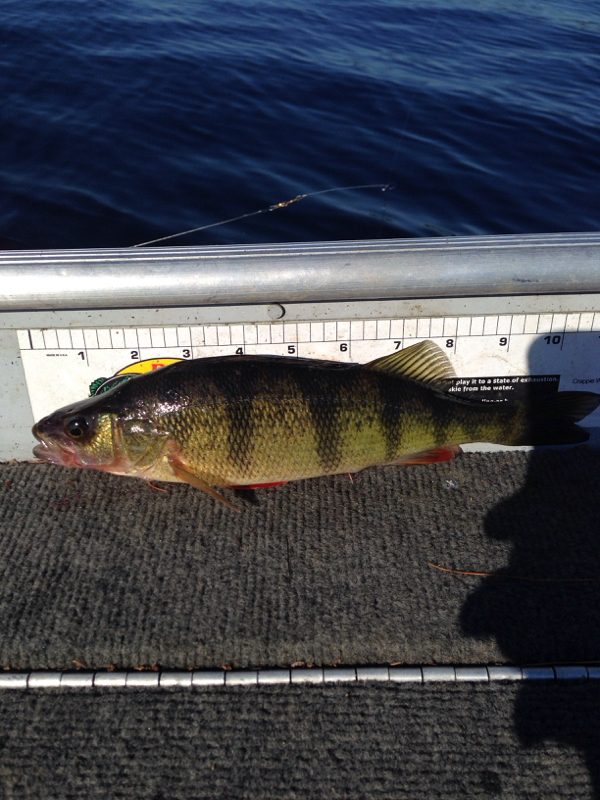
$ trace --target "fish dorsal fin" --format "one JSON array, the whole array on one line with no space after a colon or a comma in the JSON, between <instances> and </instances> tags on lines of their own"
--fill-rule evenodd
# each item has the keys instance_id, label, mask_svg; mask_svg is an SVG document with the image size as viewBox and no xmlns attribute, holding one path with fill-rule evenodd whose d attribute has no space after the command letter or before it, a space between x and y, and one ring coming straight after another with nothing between
<instances>
[{"instance_id":1,"label":"fish dorsal fin","mask_svg":"<svg viewBox=\"0 0 600 800\"><path fill-rule=\"evenodd\" d=\"M446 388L444 382L457 376L447 356L439 346L430 340L426 340L399 351L375 360L366 364L365 368L398 376L407 377L440 388Z\"/></svg>"}]
</instances>

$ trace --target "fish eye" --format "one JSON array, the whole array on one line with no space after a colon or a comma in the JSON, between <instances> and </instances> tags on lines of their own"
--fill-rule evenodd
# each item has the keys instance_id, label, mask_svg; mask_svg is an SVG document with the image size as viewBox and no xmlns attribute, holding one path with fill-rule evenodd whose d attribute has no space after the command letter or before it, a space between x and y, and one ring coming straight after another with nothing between
<instances>
[{"instance_id":1,"label":"fish eye","mask_svg":"<svg viewBox=\"0 0 600 800\"><path fill-rule=\"evenodd\" d=\"M65 429L68 435L74 438L80 438L88 431L89 425L85 418L81 417L71 418L66 424Z\"/></svg>"}]
</instances>

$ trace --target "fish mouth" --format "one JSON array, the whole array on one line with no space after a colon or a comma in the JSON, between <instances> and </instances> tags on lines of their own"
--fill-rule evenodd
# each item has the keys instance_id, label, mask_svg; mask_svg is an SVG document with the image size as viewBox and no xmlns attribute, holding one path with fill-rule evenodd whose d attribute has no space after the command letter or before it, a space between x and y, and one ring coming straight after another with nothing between
<instances>
[{"instance_id":1,"label":"fish mouth","mask_svg":"<svg viewBox=\"0 0 600 800\"><path fill-rule=\"evenodd\" d=\"M79 462L76 454L72 448L55 441L49 442L46 440L40 440L40 443L33 448L33 452L34 456L42 461L56 465L68 467L82 466Z\"/></svg>"}]
</instances>

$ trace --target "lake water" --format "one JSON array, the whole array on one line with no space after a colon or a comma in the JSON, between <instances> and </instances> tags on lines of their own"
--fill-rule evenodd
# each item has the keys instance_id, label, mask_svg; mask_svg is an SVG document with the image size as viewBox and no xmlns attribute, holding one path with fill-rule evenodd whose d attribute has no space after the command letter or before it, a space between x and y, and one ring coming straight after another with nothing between
<instances>
[{"instance_id":1,"label":"lake water","mask_svg":"<svg viewBox=\"0 0 600 800\"><path fill-rule=\"evenodd\" d=\"M301 194L360 184L394 184L387 192L378 188L320 193L284 208L166 242L181 245L586 230L600 229L600 6L596 0L360 0L252 0L94 0L3 0L0 12L0 234L36 248L122 247L259 210Z\"/></svg>"}]
</instances>

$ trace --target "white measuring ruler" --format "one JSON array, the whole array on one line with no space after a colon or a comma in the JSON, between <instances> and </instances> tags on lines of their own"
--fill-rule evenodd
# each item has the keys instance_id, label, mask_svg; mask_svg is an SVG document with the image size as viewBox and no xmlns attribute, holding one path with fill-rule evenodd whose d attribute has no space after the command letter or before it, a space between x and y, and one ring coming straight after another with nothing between
<instances>
[{"instance_id":1,"label":"white measuring ruler","mask_svg":"<svg viewBox=\"0 0 600 800\"><path fill-rule=\"evenodd\" d=\"M379 319L360 319L157 327L30 329L18 330L18 339L34 418L38 419L60 407L88 395L117 381L120 375L146 372L177 360L229 355L277 355L364 363L427 339L436 342L448 356L459 378L451 391L486 401L498 401L522 395L524 391L589 390L600 392L600 313L586 312L489 315ZM594 427L600 427L600 416L597 412L586 421Z\"/></svg>"}]
</instances>

